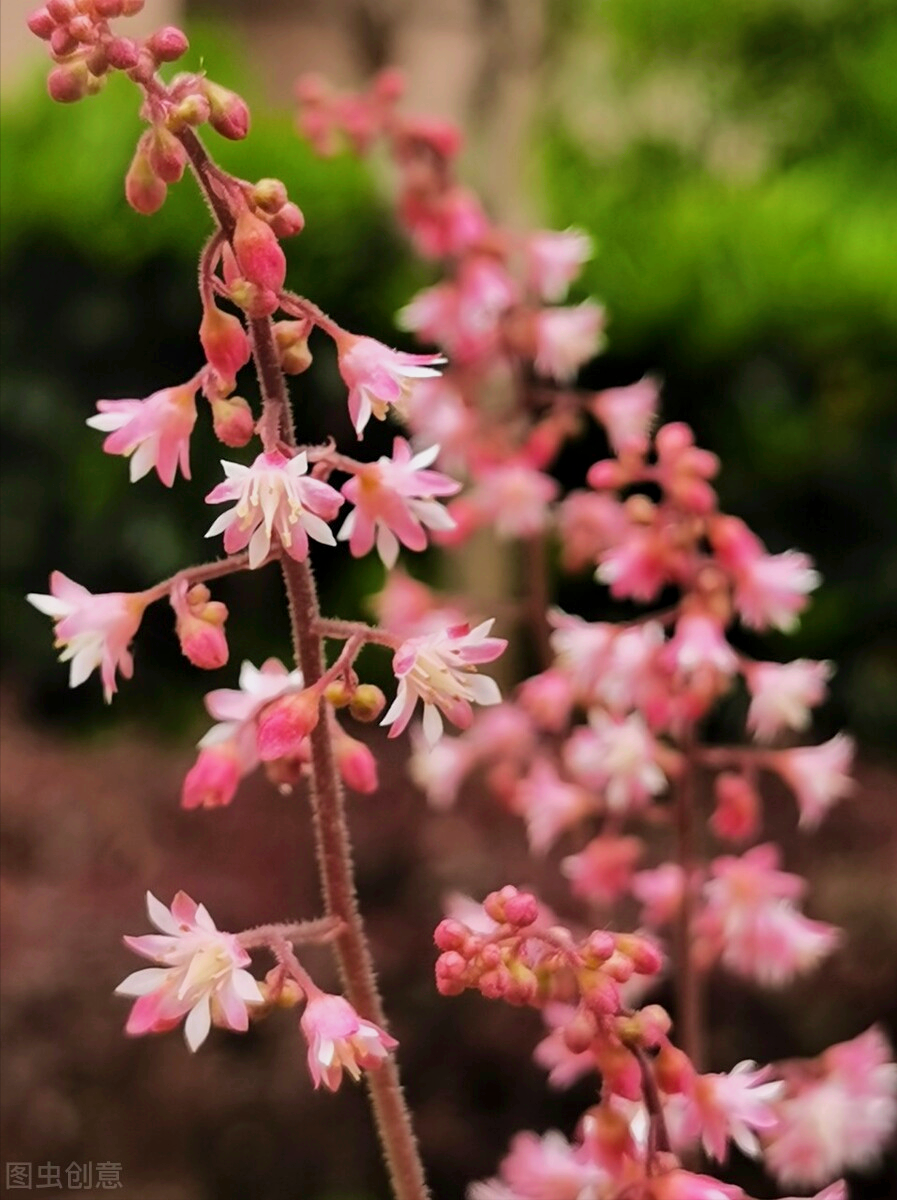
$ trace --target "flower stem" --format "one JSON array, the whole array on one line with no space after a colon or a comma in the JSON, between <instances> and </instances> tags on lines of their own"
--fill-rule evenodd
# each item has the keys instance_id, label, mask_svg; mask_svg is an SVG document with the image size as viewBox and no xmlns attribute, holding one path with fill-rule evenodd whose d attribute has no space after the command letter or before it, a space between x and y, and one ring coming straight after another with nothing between
<instances>
[{"instance_id":1,"label":"flower stem","mask_svg":"<svg viewBox=\"0 0 897 1200\"><path fill-rule=\"evenodd\" d=\"M345 815L344 795L333 748L329 720L320 720L311 734L311 799L318 859L327 914L345 925L334 945L348 1000L362 1017L382 1026L386 1022L356 895L351 845ZM391 1058L366 1074L376 1124L396 1200L427 1200L429 1192L396 1065ZM308 687L316 684L324 673L323 640L317 626L320 616L313 574L308 562L297 562L284 554L281 561L289 605L296 659ZM292 448L296 445L293 419L269 317L249 320L250 338L264 406L262 420L278 426L282 440ZM179 134L204 196L227 239L233 238L234 218L204 146L191 129Z\"/></svg>"}]
</instances>

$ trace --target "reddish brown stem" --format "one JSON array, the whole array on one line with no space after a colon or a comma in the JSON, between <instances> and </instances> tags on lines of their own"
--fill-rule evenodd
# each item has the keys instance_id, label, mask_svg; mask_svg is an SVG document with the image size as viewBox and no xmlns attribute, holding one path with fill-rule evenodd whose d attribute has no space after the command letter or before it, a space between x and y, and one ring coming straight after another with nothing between
<instances>
[{"instance_id":1,"label":"reddish brown stem","mask_svg":"<svg viewBox=\"0 0 897 1200\"><path fill-rule=\"evenodd\" d=\"M311 798L318 858L327 913L343 923L343 930L334 943L348 1000L362 1017L383 1026L385 1018L355 891L352 850L345 815L344 795L333 748L329 720L320 720L311 735ZM429 1193L395 1061L389 1059L366 1076L378 1131L396 1200L427 1200ZM318 628L320 614L311 566L283 555L281 561L289 605L296 659L308 686L314 685L324 673L323 640ZM264 405L264 419L277 423L282 441L292 448L296 445L292 414L269 317L249 321L251 343ZM227 238L233 237L234 218L227 201L222 197L222 186L199 138L187 129L180 136L206 200Z\"/></svg>"}]
</instances>

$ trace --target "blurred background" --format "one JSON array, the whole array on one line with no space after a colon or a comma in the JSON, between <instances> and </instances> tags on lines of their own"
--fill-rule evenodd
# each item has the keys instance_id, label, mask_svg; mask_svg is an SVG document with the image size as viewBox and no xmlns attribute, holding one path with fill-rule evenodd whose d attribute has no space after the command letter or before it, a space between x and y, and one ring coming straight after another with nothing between
<instances>
[{"instance_id":1,"label":"blurred background","mask_svg":"<svg viewBox=\"0 0 897 1200\"><path fill-rule=\"evenodd\" d=\"M307 231L288 247L291 282L350 328L402 346L392 316L427 278L390 221L387 164L315 158L293 131L292 81L311 68L350 88L391 63L407 73L407 108L457 119L468 133L463 170L497 217L515 226L585 227L598 244L580 291L603 300L611 315L609 351L583 375L587 386L608 387L654 371L665 379L665 416L688 421L723 461L722 505L748 520L774 552L797 546L813 554L825 581L796 638L769 642L769 657L829 657L839 666L820 734L846 726L861 743L857 792L812 839L796 840L789 815L779 821L790 864L813 878L812 914L845 926L852 941L817 978L783 998L715 984L713 1046L719 1070L742 1058L812 1053L881 1019L897 1030L897 13L891 0L637 0L220 0L188 3L148 0L142 28L184 21L193 47L187 64L242 92L252 105L253 129L245 144L212 143L220 162L244 177L280 176L307 216ZM73 110L48 101L41 47L23 28L30 5L3 0L0 136L0 467L0 617L2 660L4 1158L13 1162L121 1162L124 1193L153 1200L213 1200L229 1197L371 1200L385 1194L361 1091L312 1098L300 1037L277 1016L242 1038L215 1037L193 1061L178 1037L125 1041L111 989L133 967L118 937L144 930L143 889L168 899L179 886L206 902L223 928L317 911L315 875L303 805L254 780L225 812L182 815L176 797L205 721L200 699L210 683L181 659L166 611L150 610L136 644L137 679L105 710L95 679L73 694L52 650L47 621L22 601L58 567L95 591L137 590L206 555L201 495L217 480L219 448L202 420L193 441L194 484L134 486L85 423L99 397L144 396L197 370L199 305L192 279L208 216L187 180L151 220L129 210L121 184L140 128L133 87L121 79ZM550 1095L541 1072L525 1063L539 1021L471 996L441 1001L431 983L431 933L444 891L551 878L551 867L532 867L517 823L467 796L451 816L425 814L392 747L380 796L353 802L362 895L437 1198L457 1200L467 1179L491 1173L515 1129L571 1126L590 1094ZM219 587L232 612L230 684L240 659L289 654L279 579L272 570ZM298 417L310 438L349 432L336 364L323 350L295 390ZM381 566L322 549L316 556L325 610L353 617L382 582ZM894 1160L852 1194L868 1200L897 1196ZM739 1162L732 1175L764 1196L773 1191Z\"/></svg>"}]
</instances>

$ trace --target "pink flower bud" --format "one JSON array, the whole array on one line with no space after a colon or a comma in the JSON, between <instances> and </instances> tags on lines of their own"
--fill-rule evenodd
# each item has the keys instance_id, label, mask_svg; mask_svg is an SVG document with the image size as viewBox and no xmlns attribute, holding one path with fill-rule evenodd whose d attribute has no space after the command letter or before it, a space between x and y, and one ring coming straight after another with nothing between
<instances>
[{"instance_id":1,"label":"pink flower bud","mask_svg":"<svg viewBox=\"0 0 897 1200\"><path fill-rule=\"evenodd\" d=\"M463 951L468 941L468 931L462 923L450 918L441 921L434 932L434 942L441 951Z\"/></svg>"},{"instance_id":2,"label":"pink flower bud","mask_svg":"<svg viewBox=\"0 0 897 1200\"><path fill-rule=\"evenodd\" d=\"M609 959L615 953L616 945L613 935L603 930L595 930L589 936L583 948L584 952L590 961L601 963Z\"/></svg>"},{"instance_id":3,"label":"pink flower bud","mask_svg":"<svg viewBox=\"0 0 897 1200\"><path fill-rule=\"evenodd\" d=\"M509 971L503 966L499 966L491 970L484 972L480 977L477 984L482 995L488 999L501 999L506 997L512 981Z\"/></svg>"},{"instance_id":4,"label":"pink flower bud","mask_svg":"<svg viewBox=\"0 0 897 1200\"><path fill-rule=\"evenodd\" d=\"M201 343L207 359L216 372L226 380L235 381L238 371L248 362L251 355L249 340L242 323L235 315L223 312L213 302L205 307L199 333Z\"/></svg>"},{"instance_id":5,"label":"pink flower bud","mask_svg":"<svg viewBox=\"0 0 897 1200\"><path fill-rule=\"evenodd\" d=\"M194 127L199 126L208 121L210 114L210 107L205 95L194 93L184 97L181 101L170 110L167 119L168 128L176 131L186 126Z\"/></svg>"},{"instance_id":6,"label":"pink flower bud","mask_svg":"<svg viewBox=\"0 0 897 1200\"><path fill-rule=\"evenodd\" d=\"M247 208L242 211L237 220L233 238L233 250L243 276L263 290L279 292L284 284L286 272L286 260L276 236L270 227Z\"/></svg>"},{"instance_id":7,"label":"pink flower bud","mask_svg":"<svg viewBox=\"0 0 897 1200\"><path fill-rule=\"evenodd\" d=\"M758 831L761 802L754 786L744 777L735 773L725 772L717 776L714 786L716 807L710 818L709 824L715 835L723 840L738 842L753 838Z\"/></svg>"},{"instance_id":8,"label":"pink flower bud","mask_svg":"<svg viewBox=\"0 0 897 1200\"><path fill-rule=\"evenodd\" d=\"M695 1075L694 1067L686 1054L668 1041L664 1040L654 1061L654 1071L658 1086L667 1094L677 1094L687 1092L690 1088Z\"/></svg>"},{"instance_id":9,"label":"pink flower bud","mask_svg":"<svg viewBox=\"0 0 897 1200\"><path fill-rule=\"evenodd\" d=\"M349 704L349 711L353 718L363 723L368 723L376 720L385 707L386 699L381 689L375 685L369 684L360 684L355 690Z\"/></svg>"},{"instance_id":10,"label":"pink flower bud","mask_svg":"<svg viewBox=\"0 0 897 1200\"><path fill-rule=\"evenodd\" d=\"M299 374L308 369L312 361L312 356L308 346L309 322L302 320L295 321L279 321L273 326L282 370L289 374Z\"/></svg>"},{"instance_id":11,"label":"pink flower bud","mask_svg":"<svg viewBox=\"0 0 897 1200\"><path fill-rule=\"evenodd\" d=\"M35 36L43 40L49 40L56 26L55 20L47 8L40 8L30 15L27 21L28 28Z\"/></svg>"},{"instance_id":12,"label":"pink flower bud","mask_svg":"<svg viewBox=\"0 0 897 1200\"><path fill-rule=\"evenodd\" d=\"M253 206L272 216L278 213L288 202L287 188L281 180L273 178L263 178L256 183L250 194L250 201Z\"/></svg>"},{"instance_id":13,"label":"pink flower bud","mask_svg":"<svg viewBox=\"0 0 897 1200\"><path fill-rule=\"evenodd\" d=\"M620 464L613 460L602 460L592 465L587 474L587 481L590 487L596 490L615 489L625 484L625 474Z\"/></svg>"},{"instance_id":14,"label":"pink flower bud","mask_svg":"<svg viewBox=\"0 0 897 1200\"><path fill-rule=\"evenodd\" d=\"M262 288L248 280L236 276L229 283L229 294L234 303L244 311L250 318L263 317L273 314L277 309L279 305L277 294L269 289Z\"/></svg>"},{"instance_id":15,"label":"pink flower bud","mask_svg":"<svg viewBox=\"0 0 897 1200\"><path fill-rule=\"evenodd\" d=\"M377 791L379 784L376 759L370 749L360 741L342 733L336 740L335 750L339 772L344 784L354 791L367 795Z\"/></svg>"},{"instance_id":16,"label":"pink flower bud","mask_svg":"<svg viewBox=\"0 0 897 1200\"><path fill-rule=\"evenodd\" d=\"M289 693L275 700L263 709L258 718L256 737L257 750L261 761L268 762L283 758L295 753L300 744L317 725L319 717L319 695L314 689L308 688L300 692Z\"/></svg>"},{"instance_id":17,"label":"pink flower bud","mask_svg":"<svg viewBox=\"0 0 897 1200\"><path fill-rule=\"evenodd\" d=\"M137 65L139 58L139 50L136 42L126 37L116 37L106 44L106 56L111 66L120 70L131 70Z\"/></svg>"},{"instance_id":18,"label":"pink flower bud","mask_svg":"<svg viewBox=\"0 0 897 1200\"><path fill-rule=\"evenodd\" d=\"M663 957L658 947L648 938L635 934L617 935L617 950L631 961L635 973L645 975L657 974L663 965Z\"/></svg>"},{"instance_id":19,"label":"pink flower bud","mask_svg":"<svg viewBox=\"0 0 897 1200\"><path fill-rule=\"evenodd\" d=\"M89 94L91 76L85 62L80 59L54 68L49 74L47 84L49 94L54 101L61 103L71 103L81 100Z\"/></svg>"},{"instance_id":20,"label":"pink flower bud","mask_svg":"<svg viewBox=\"0 0 897 1200\"><path fill-rule=\"evenodd\" d=\"M121 7L121 15L126 17L135 15L141 12L144 6L145 0L122 0Z\"/></svg>"},{"instance_id":21,"label":"pink flower bud","mask_svg":"<svg viewBox=\"0 0 897 1200\"><path fill-rule=\"evenodd\" d=\"M292 237L301 233L305 226L305 217L298 205L292 202L287 202L281 209L270 218L270 225L272 230L278 238Z\"/></svg>"},{"instance_id":22,"label":"pink flower bud","mask_svg":"<svg viewBox=\"0 0 897 1200\"><path fill-rule=\"evenodd\" d=\"M48 0L46 7L48 12L55 22L62 23L72 20L77 14L77 8L75 0Z\"/></svg>"},{"instance_id":23,"label":"pink flower bud","mask_svg":"<svg viewBox=\"0 0 897 1200\"><path fill-rule=\"evenodd\" d=\"M78 41L69 32L67 26L57 25L49 38L52 55L59 59L63 59L75 52L78 48Z\"/></svg>"},{"instance_id":24,"label":"pink flower bud","mask_svg":"<svg viewBox=\"0 0 897 1200\"><path fill-rule=\"evenodd\" d=\"M146 44L149 50L157 62L174 62L185 54L189 48L189 43L185 34L175 26L166 26L151 35Z\"/></svg>"},{"instance_id":25,"label":"pink flower bud","mask_svg":"<svg viewBox=\"0 0 897 1200\"><path fill-rule=\"evenodd\" d=\"M116 18L121 16L123 12L123 5L122 0L93 0L93 7L95 12L98 17L107 20Z\"/></svg>"},{"instance_id":26,"label":"pink flower bud","mask_svg":"<svg viewBox=\"0 0 897 1200\"><path fill-rule=\"evenodd\" d=\"M572 1019L562 1027L562 1035L564 1043L572 1053L583 1053L590 1048L598 1033L598 1026L594 1014L586 1008L579 1008Z\"/></svg>"},{"instance_id":27,"label":"pink flower bud","mask_svg":"<svg viewBox=\"0 0 897 1200\"><path fill-rule=\"evenodd\" d=\"M385 103L391 104L397 102L405 92L405 81L402 72L396 68L386 68L378 73L374 81L373 90L376 97Z\"/></svg>"},{"instance_id":28,"label":"pink flower bud","mask_svg":"<svg viewBox=\"0 0 897 1200\"><path fill-rule=\"evenodd\" d=\"M182 790L182 806L186 809L219 807L228 805L235 795L241 776L238 753L233 743L228 741L202 748L196 762L185 778Z\"/></svg>"},{"instance_id":29,"label":"pink flower bud","mask_svg":"<svg viewBox=\"0 0 897 1200\"><path fill-rule=\"evenodd\" d=\"M153 170L165 184L177 183L182 178L187 160L186 151L176 136L163 126L156 125L152 131L147 151Z\"/></svg>"},{"instance_id":30,"label":"pink flower bud","mask_svg":"<svg viewBox=\"0 0 897 1200\"><path fill-rule=\"evenodd\" d=\"M461 955L453 951L449 951L440 955L435 965L436 985L441 995L448 996L458 995L464 991L466 986L465 979L467 964Z\"/></svg>"},{"instance_id":31,"label":"pink flower bud","mask_svg":"<svg viewBox=\"0 0 897 1200\"><path fill-rule=\"evenodd\" d=\"M243 140L249 131L250 119L248 107L241 97L232 91L208 80L203 80L203 89L210 106L210 123L219 134L231 140Z\"/></svg>"},{"instance_id":32,"label":"pink flower bud","mask_svg":"<svg viewBox=\"0 0 897 1200\"><path fill-rule=\"evenodd\" d=\"M483 902L483 908L487 915L500 924L508 923L522 928L533 923L538 918L538 904L534 896L528 893L520 892L510 884L498 891L490 893Z\"/></svg>"},{"instance_id":33,"label":"pink flower bud","mask_svg":"<svg viewBox=\"0 0 897 1200\"><path fill-rule=\"evenodd\" d=\"M213 399L211 403L214 431L219 440L225 445L232 448L239 448L248 444L255 432L255 418L247 401L240 395Z\"/></svg>"},{"instance_id":34,"label":"pink flower bud","mask_svg":"<svg viewBox=\"0 0 897 1200\"><path fill-rule=\"evenodd\" d=\"M150 215L157 211L165 201L167 193L167 185L156 174L148 157L145 136L141 138L125 179L125 192L128 202L135 211L144 215Z\"/></svg>"},{"instance_id":35,"label":"pink flower bud","mask_svg":"<svg viewBox=\"0 0 897 1200\"><path fill-rule=\"evenodd\" d=\"M72 19L68 24L69 34L82 44L93 44L97 39L98 35L95 24L89 16L84 15L80 15Z\"/></svg>"}]
</instances>

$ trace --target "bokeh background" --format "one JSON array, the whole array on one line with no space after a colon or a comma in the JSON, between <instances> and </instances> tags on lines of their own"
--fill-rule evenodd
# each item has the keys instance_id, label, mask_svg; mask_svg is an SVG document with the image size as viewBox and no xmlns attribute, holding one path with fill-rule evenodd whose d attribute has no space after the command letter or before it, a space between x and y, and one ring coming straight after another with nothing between
<instances>
[{"instance_id":1,"label":"bokeh background","mask_svg":"<svg viewBox=\"0 0 897 1200\"><path fill-rule=\"evenodd\" d=\"M412 258L390 219L388 165L342 157L320 163L295 135L290 108L293 77L314 68L351 87L393 62L406 70L409 107L461 120L469 136L462 167L497 217L516 225L584 226L599 247L580 288L608 304L610 350L583 375L589 387L627 382L650 370L665 378L665 414L689 421L723 460L722 504L749 521L774 552L796 546L811 552L826 580L795 639L767 642L769 657L828 657L839 665L820 735L846 725L860 743L857 791L813 839L796 838L786 797L769 796L774 831L786 841L789 864L811 874L813 914L846 926L852 940L819 977L781 997L713 983L713 1063L815 1052L879 1019L897 1031L897 11L890 0L539 0L333 0L176 3L148 0L145 26L185 19L193 46L189 62L248 97L255 124L245 144L213 144L222 163L246 178L279 175L305 211L308 230L289 247L290 280L350 328L402 345L392 315L429 276ZM180 659L167 612L151 610L137 641L137 679L105 710L95 680L71 694L52 652L46 620L22 602L57 567L97 591L138 589L205 555L202 494L217 478L218 446L201 421L193 445L194 484L129 486L121 461L104 456L86 422L98 397L141 396L196 371L199 306L192 275L208 219L189 182L172 189L161 213L145 220L125 205L121 184L139 129L134 92L123 79L73 110L47 100L39 48L19 32L29 6L3 2L0 185L0 315L2 732L4 1160L46 1162L120 1161L125 1194L153 1199L372 1200L385 1192L360 1090L313 1098L292 1017L272 1018L241 1039L218 1036L194 1061L176 1036L129 1043L119 1035L124 1006L109 993L132 965L118 937L143 930L142 890L167 898L180 886L205 901L224 928L317 911L316 884L304 806L255 780L228 811L186 815L176 808L180 781L205 725L200 699L209 682ZM437 1197L457 1200L467 1179L491 1172L516 1128L570 1127L590 1094L553 1095L526 1058L539 1022L471 996L441 1001L432 987L430 934L447 889L481 893L509 879L550 883L552 866L533 867L516 824L469 791L454 814L428 815L406 778L402 753L373 735L386 778L380 796L353 802L361 891ZM289 652L279 581L274 571L221 584L229 607L232 663ZM299 421L310 437L350 433L336 364L323 348L295 391ZM322 549L315 558L328 611L359 617L383 570ZM863 1200L897 1197L894 1159L852 1193ZM761 1195L773 1193L738 1159L732 1174ZM440 569L427 555L411 566L425 578Z\"/></svg>"}]
</instances>

